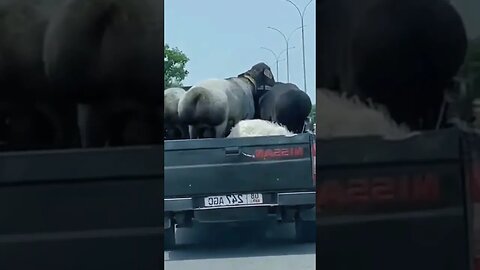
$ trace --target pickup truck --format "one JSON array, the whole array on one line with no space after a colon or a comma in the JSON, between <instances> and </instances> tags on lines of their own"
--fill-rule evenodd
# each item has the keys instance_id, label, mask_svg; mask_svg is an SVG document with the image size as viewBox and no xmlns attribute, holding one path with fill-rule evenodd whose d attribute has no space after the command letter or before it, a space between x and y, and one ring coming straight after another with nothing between
<instances>
[{"instance_id":1,"label":"pickup truck","mask_svg":"<svg viewBox=\"0 0 480 270\"><path fill-rule=\"evenodd\" d=\"M132 269L159 270L163 265L161 252L163 228L162 213L163 145L151 146L122 147L99 149L82 149L6 152L0 153L0 269L70 269L74 270L95 269Z\"/></svg>"},{"instance_id":2,"label":"pickup truck","mask_svg":"<svg viewBox=\"0 0 480 270\"><path fill-rule=\"evenodd\" d=\"M473 131L463 131L457 128L451 128L443 130L432 131L402 140L387 140L377 137L341 138L326 140L317 140L317 205L317 260L319 268L332 269L437 269L456 269L475 270L480 268L480 136Z\"/></svg>"},{"instance_id":3,"label":"pickup truck","mask_svg":"<svg viewBox=\"0 0 480 270\"><path fill-rule=\"evenodd\" d=\"M203 223L225 223L244 224L267 221L294 222L298 241L315 241L315 154L315 138L310 132L291 136L279 136L185 140L177 140L165 141L164 174L164 250L174 249L176 244L175 235L175 227L191 227Z\"/></svg>"}]
</instances>

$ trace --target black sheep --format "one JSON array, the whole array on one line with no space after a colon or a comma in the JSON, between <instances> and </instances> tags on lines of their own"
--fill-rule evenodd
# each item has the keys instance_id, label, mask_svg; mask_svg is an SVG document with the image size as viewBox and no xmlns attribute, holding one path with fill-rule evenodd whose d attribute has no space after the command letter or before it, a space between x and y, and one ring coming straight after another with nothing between
<instances>
[{"instance_id":1,"label":"black sheep","mask_svg":"<svg viewBox=\"0 0 480 270\"><path fill-rule=\"evenodd\" d=\"M277 82L270 90L260 91L257 99L256 118L278 123L286 127L290 131L296 133L303 133L305 122L312 109L312 104L309 96L295 85L291 83L285 83Z\"/></svg>"},{"instance_id":2,"label":"black sheep","mask_svg":"<svg viewBox=\"0 0 480 270\"><path fill-rule=\"evenodd\" d=\"M0 141L6 141L11 149L71 147L80 144L77 120L77 102L89 103L86 123L82 123L88 146L101 146L114 141L121 145L158 142L162 141L161 131L157 134L136 134L130 131L147 124L162 126L162 117L156 113L161 105L163 83L161 79L163 62L162 41L163 23L162 19L163 5L160 0L5 0L0 3ZM107 134L110 138L95 138L95 134Z\"/></svg>"},{"instance_id":3,"label":"black sheep","mask_svg":"<svg viewBox=\"0 0 480 270\"><path fill-rule=\"evenodd\" d=\"M435 127L443 99L445 89L458 71L464 60L467 44L466 34L463 22L455 8L445 0L369 0L365 1L347 0L324 0L319 3L317 17L317 28L320 35L317 43L319 56L317 82L319 87L332 89L358 95L364 99L371 98L374 102L386 105L396 122L405 123L414 129L431 129Z\"/></svg>"}]
</instances>

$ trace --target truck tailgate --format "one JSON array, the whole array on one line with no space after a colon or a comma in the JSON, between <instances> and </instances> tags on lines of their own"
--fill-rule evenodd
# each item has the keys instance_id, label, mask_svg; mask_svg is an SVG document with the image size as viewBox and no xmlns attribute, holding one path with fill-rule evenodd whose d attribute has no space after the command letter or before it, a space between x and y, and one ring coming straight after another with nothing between
<instances>
[{"instance_id":1,"label":"truck tailgate","mask_svg":"<svg viewBox=\"0 0 480 270\"><path fill-rule=\"evenodd\" d=\"M162 190L163 173L162 169L163 145L153 146L123 147L104 149L78 149L4 153L0 153L0 269L113 269L117 270L130 269L160 269L162 264L160 253L163 230L163 221L160 214L163 209Z\"/></svg>"},{"instance_id":2,"label":"truck tailgate","mask_svg":"<svg viewBox=\"0 0 480 270\"><path fill-rule=\"evenodd\" d=\"M429 132L405 140L393 141L383 140L379 138L360 138L325 140L317 140L317 223L318 227L317 258L325 269L468 269L467 228L465 206L465 187L461 149L461 132L455 128L441 131Z\"/></svg>"},{"instance_id":3,"label":"truck tailgate","mask_svg":"<svg viewBox=\"0 0 480 270\"><path fill-rule=\"evenodd\" d=\"M311 144L314 138L309 134L301 134L291 137L280 136L262 137L190 140L165 141L164 171L165 175L164 185L165 197L177 197L209 194L210 195L223 193L256 191L258 192L298 190L313 190Z\"/></svg>"}]
</instances>

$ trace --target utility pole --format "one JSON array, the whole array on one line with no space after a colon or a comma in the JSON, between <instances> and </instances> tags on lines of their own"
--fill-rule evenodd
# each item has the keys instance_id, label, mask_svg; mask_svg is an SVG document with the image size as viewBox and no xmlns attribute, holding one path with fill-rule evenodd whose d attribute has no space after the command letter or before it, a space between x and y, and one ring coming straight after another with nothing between
<instances>
[{"instance_id":1,"label":"utility pole","mask_svg":"<svg viewBox=\"0 0 480 270\"><path fill-rule=\"evenodd\" d=\"M304 83L304 91L307 92L306 79L306 72L305 53L305 47L304 28L304 17L306 10L308 6L313 0L310 0L301 12L297 5L290 0L285 0L294 6L297 10L299 14L301 19L302 39L302 45L303 63Z\"/></svg>"},{"instance_id":2,"label":"utility pole","mask_svg":"<svg viewBox=\"0 0 480 270\"><path fill-rule=\"evenodd\" d=\"M276 77L278 81L279 79L279 74L278 76L279 70L279 62L284 59L279 59L281 56L286 50L286 49L282 50L278 55L272 50L268 48L264 47L259 47L262 49L270 51L274 56L276 65ZM287 49L291 49L292 49L296 47L291 47Z\"/></svg>"},{"instance_id":3,"label":"utility pole","mask_svg":"<svg viewBox=\"0 0 480 270\"><path fill-rule=\"evenodd\" d=\"M294 29L288 37L282 32L276 28L268 26L267 28L275 31L281 34L285 41L286 45L286 52L287 70L287 81L289 84L289 40L295 31L303 27L299 27L295 29Z\"/></svg>"}]
</instances>

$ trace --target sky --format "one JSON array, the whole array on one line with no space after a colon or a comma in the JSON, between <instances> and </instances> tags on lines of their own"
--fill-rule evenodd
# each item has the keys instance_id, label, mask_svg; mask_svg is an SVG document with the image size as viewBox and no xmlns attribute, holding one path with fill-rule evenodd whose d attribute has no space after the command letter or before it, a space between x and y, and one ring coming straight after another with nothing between
<instances>
[{"instance_id":1,"label":"sky","mask_svg":"<svg viewBox=\"0 0 480 270\"><path fill-rule=\"evenodd\" d=\"M293 31L301 26L300 16L294 6L285 0L244 0L240 1L224 0L165 0L165 34L164 39L166 44L179 49L185 53L190 60L186 66L189 74L182 84L191 85L206 79L232 77L246 71L258 62L265 62L270 66L277 82L287 82L286 55L285 51L280 57L279 68L277 77L275 57L271 52L260 48L265 47L274 51L277 55L286 48L285 40L280 33L266 27L275 27L288 37L293 32L289 41L289 47L296 47L289 50L289 81L304 91L301 30ZM307 93L315 104L315 0L308 5L304 18L306 81ZM309 0L292 0L302 11Z\"/></svg>"}]
</instances>

